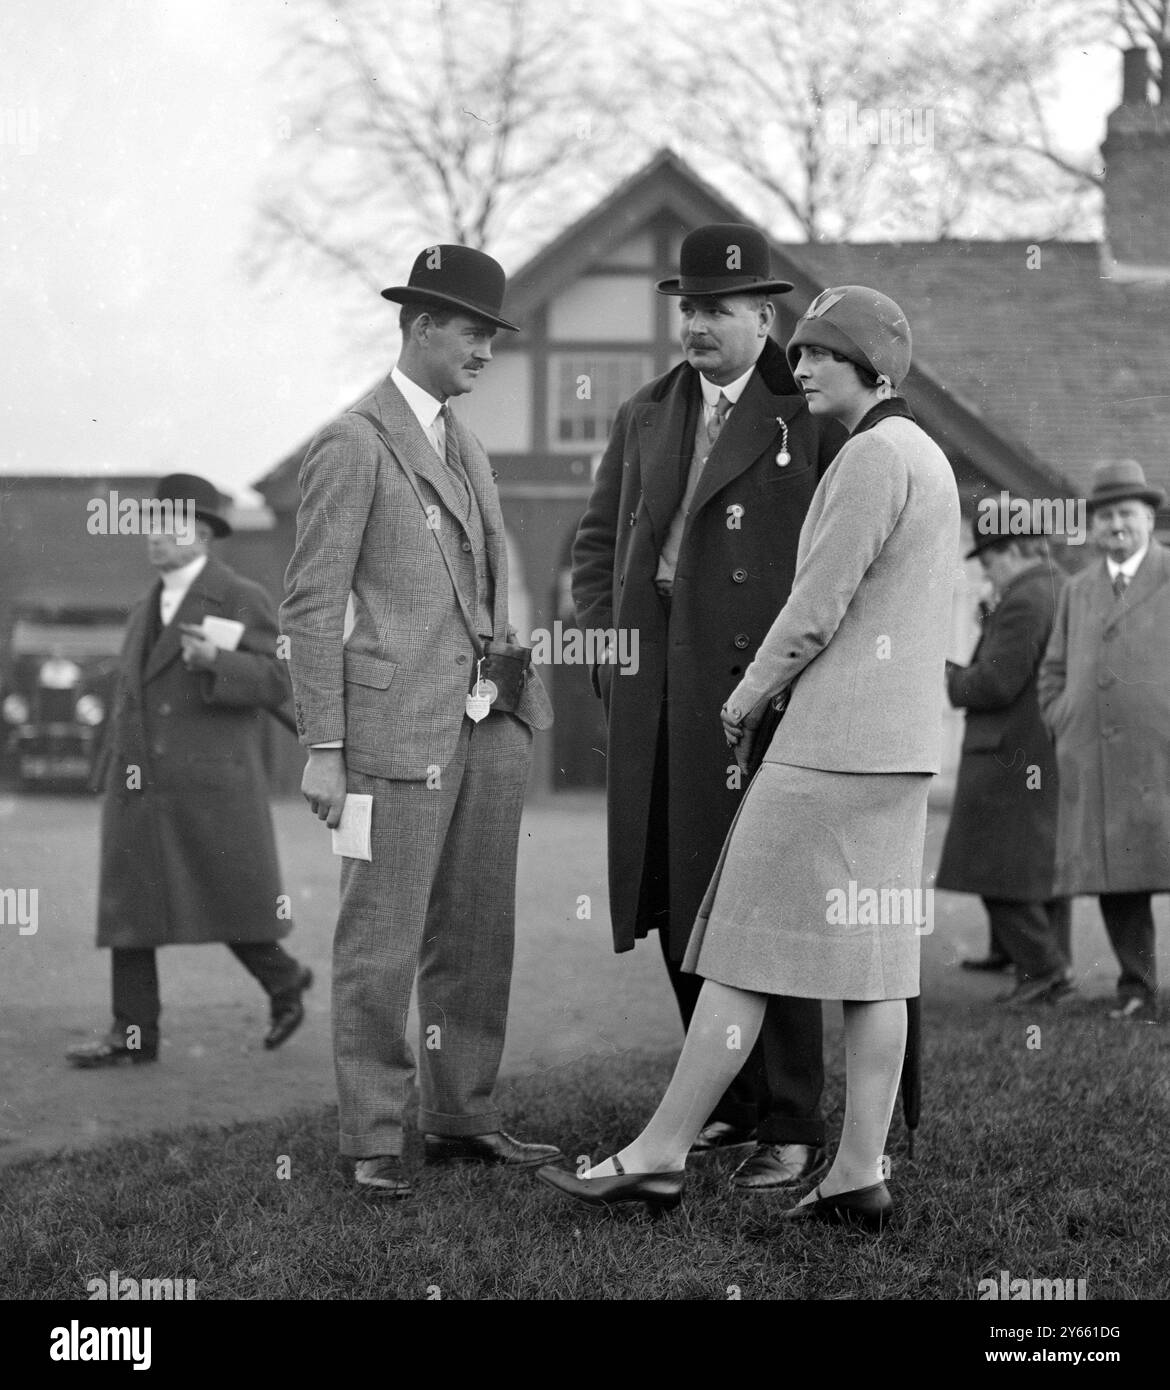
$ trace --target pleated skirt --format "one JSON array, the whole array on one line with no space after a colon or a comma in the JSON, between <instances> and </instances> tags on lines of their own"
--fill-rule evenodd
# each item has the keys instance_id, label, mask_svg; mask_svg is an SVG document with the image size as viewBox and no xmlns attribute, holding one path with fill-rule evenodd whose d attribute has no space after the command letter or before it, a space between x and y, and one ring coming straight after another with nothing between
<instances>
[{"instance_id":1,"label":"pleated skirt","mask_svg":"<svg viewBox=\"0 0 1170 1390\"><path fill-rule=\"evenodd\" d=\"M756 774L736 814L692 933L682 968L717 982L757 992L809 998L869 1001L918 996L920 939L933 925L930 897L921 887L929 773L841 773L765 762Z\"/></svg>"}]
</instances>

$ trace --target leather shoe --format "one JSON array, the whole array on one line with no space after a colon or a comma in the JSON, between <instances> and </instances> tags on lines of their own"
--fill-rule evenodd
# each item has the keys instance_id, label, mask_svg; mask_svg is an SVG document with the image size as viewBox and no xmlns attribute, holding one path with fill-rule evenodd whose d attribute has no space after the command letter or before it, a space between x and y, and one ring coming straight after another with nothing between
<instances>
[{"instance_id":1,"label":"leather shoe","mask_svg":"<svg viewBox=\"0 0 1170 1390\"><path fill-rule=\"evenodd\" d=\"M732 1175L732 1183L737 1189L756 1191L788 1191L821 1176L827 1169L829 1162L827 1150L823 1147L795 1143L779 1144L761 1143L739 1166Z\"/></svg>"},{"instance_id":2,"label":"leather shoe","mask_svg":"<svg viewBox=\"0 0 1170 1390\"><path fill-rule=\"evenodd\" d=\"M269 1050L275 1049L288 1039L303 1022L305 1014L302 997L313 982L312 972L305 967L297 984L275 993L271 997L270 1027L264 1039L264 1047Z\"/></svg>"},{"instance_id":3,"label":"leather shoe","mask_svg":"<svg viewBox=\"0 0 1170 1390\"><path fill-rule=\"evenodd\" d=\"M879 1182L866 1187L843 1192L827 1197L820 1196L820 1188L815 1189L814 1200L787 1210L780 1215L782 1220L817 1220L833 1224L854 1226L872 1232L878 1232L893 1219L893 1203L885 1183Z\"/></svg>"},{"instance_id":4,"label":"leather shoe","mask_svg":"<svg viewBox=\"0 0 1170 1390\"><path fill-rule=\"evenodd\" d=\"M396 1155L384 1155L356 1160L355 1168L355 1180L358 1187L366 1190L370 1196L392 1199L406 1198L412 1195L413 1188L404 1171L401 1157Z\"/></svg>"},{"instance_id":5,"label":"leather shoe","mask_svg":"<svg viewBox=\"0 0 1170 1390\"><path fill-rule=\"evenodd\" d=\"M704 1126L690 1147L689 1154L696 1156L742 1148L755 1142L757 1131L755 1127L740 1127L721 1121L713 1121Z\"/></svg>"},{"instance_id":6,"label":"leather shoe","mask_svg":"<svg viewBox=\"0 0 1170 1390\"><path fill-rule=\"evenodd\" d=\"M1037 1003L1050 1003L1064 1002L1076 990L1068 979L1067 972L1061 969L1044 976L1020 982L1010 991L997 997L993 1002L998 1005L1016 1006Z\"/></svg>"},{"instance_id":7,"label":"leather shoe","mask_svg":"<svg viewBox=\"0 0 1170 1390\"><path fill-rule=\"evenodd\" d=\"M614 1177L582 1178L561 1168L544 1166L537 1170L536 1177L554 1190L585 1205L609 1207L631 1203L643 1203L650 1214L655 1215L677 1208L681 1203L685 1171L626 1174L616 1157L611 1160L617 1171Z\"/></svg>"},{"instance_id":8,"label":"leather shoe","mask_svg":"<svg viewBox=\"0 0 1170 1390\"><path fill-rule=\"evenodd\" d=\"M1156 999L1145 999L1138 996L1131 996L1109 1011L1108 1015L1111 1020L1158 1023L1158 1012Z\"/></svg>"},{"instance_id":9,"label":"leather shoe","mask_svg":"<svg viewBox=\"0 0 1170 1390\"><path fill-rule=\"evenodd\" d=\"M475 1162L492 1165L530 1167L549 1163L561 1157L561 1152L556 1146L522 1142L501 1131L467 1136L444 1136L429 1134L424 1135L426 1163L459 1162Z\"/></svg>"},{"instance_id":10,"label":"leather shoe","mask_svg":"<svg viewBox=\"0 0 1170 1390\"><path fill-rule=\"evenodd\" d=\"M994 972L1002 972L1012 967L1012 960L1005 955L989 954L981 958L969 958L961 960L960 964L963 969L971 971Z\"/></svg>"},{"instance_id":11,"label":"leather shoe","mask_svg":"<svg viewBox=\"0 0 1170 1390\"><path fill-rule=\"evenodd\" d=\"M123 1039L107 1039L68 1047L66 1054L67 1060L76 1067L83 1069L108 1068L128 1063L135 1064L157 1061L157 1048L129 1048Z\"/></svg>"}]
</instances>

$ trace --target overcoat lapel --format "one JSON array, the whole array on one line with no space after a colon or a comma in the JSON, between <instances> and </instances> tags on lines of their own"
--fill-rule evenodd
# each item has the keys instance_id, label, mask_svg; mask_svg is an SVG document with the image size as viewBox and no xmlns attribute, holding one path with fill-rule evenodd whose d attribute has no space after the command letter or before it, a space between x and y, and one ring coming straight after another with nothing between
<instances>
[{"instance_id":1,"label":"overcoat lapel","mask_svg":"<svg viewBox=\"0 0 1170 1390\"><path fill-rule=\"evenodd\" d=\"M142 684L146 684L158 676L181 652L182 623L198 625L210 609L213 617L222 608L225 591L222 568L214 558L209 557L203 569L190 586L170 623L163 628L158 640L147 655L142 672ZM152 601L158 603L158 589L152 590Z\"/></svg>"},{"instance_id":2,"label":"overcoat lapel","mask_svg":"<svg viewBox=\"0 0 1170 1390\"><path fill-rule=\"evenodd\" d=\"M710 453L691 505L692 516L721 489L755 464L766 451L779 453L781 433L779 420L789 421L804 407L803 397L773 395L757 369L753 374L739 400L731 410L715 444Z\"/></svg>"},{"instance_id":3,"label":"overcoat lapel","mask_svg":"<svg viewBox=\"0 0 1170 1390\"><path fill-rule=\"evenodd\" d=\"M650 520L656 551L660 551L683 495L690 460L687 445L689 417L693 414L697 417L699 388L694 370L687 365L662 400L643 403L637 407L637 420L641 477L642 501Z\"/></svg>"},{"instance_id":4,"label":"overcoat lapel","mask_svg":"<svg viewBox=\"0 0 1170 1390\"><path fill-rule=\"evenodd\" d=\"M1166 552L1159 542L1151 538L1148 552L1126 590L1123 598L1119 600L1113 593L1106 562L1101 560L1101 569L1109 606L1105 622L1106 631L1133 612L1136 607L1155 595L1168 580Z\"/></svg>"}]
</instances>

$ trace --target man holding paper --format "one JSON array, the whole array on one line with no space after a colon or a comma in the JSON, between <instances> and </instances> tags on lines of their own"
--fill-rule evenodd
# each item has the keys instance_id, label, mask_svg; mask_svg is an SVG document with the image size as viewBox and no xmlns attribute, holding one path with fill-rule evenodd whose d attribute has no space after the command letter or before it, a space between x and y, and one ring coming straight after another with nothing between
<instances>
[{"instance_id":1,"label":"man holding paper","mask_svg":"<svg viewBox=\"0 0 1170 1390\"><path fill-rule=\"evenodd\" d=\"M304 1018L302 996L312 975L278 944L293 928L281 881L260 749L265 710L285 719L290 693L286 664L277 656L275 613L267 593L208 554L211 538L231 534L216 489L200 476L179 474L161 479L156 498L169 504L167 520L148 535L148 555L160 577L129 620L118 683L94 784L104 790L97 945L111 948L114 1022L106 1037L68 1049L69 1061L83 1069L157 1060L160 1002L155 949L168 944L225 943L270 997L270 1023L264 1042L269 1050L284 1043Z\"/></svg>"},{"instance_id":2,"label":"man holding paper","mask_svg":"<svg viewBox=\"0 0 1170 1390\"><path fill-rule=\"evenodd\" d=\"M552 723L548 696L509 627L507 559L500 503L486 453L449 409L449 398L471 391L490 357L496 329L518 330L500 316L506 279L500 265L483 253L456 245L436 245L417 256L408 285L386 289L383 297L401 304L402 349L398 364L376 390L324 428L311 444L301 468L296 547L288 569L280 622L288 639L299 736L310 752L301 788L313 812L340 833L341 901L333 951L333 1020L341 1153L355 1161L355 1183L371 1196L400 1198L412 1191L402 1160L404 1117L416 1068L404 1033L416 972L421 1026L419 1121L428 1159L532 1167L559 1155L553 1146L524 1143L502 1132L492 1095L503 1044L512 967L516 858L533 731ZM352 594L353 632L344 632Z\"/></svg>"}]
</instances>

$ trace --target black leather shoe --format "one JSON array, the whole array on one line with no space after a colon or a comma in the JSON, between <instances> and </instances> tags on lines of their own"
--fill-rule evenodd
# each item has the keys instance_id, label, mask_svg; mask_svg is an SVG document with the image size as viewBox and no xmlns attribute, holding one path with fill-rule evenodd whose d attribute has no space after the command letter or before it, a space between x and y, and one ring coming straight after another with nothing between
<instances>
[{"instance_id":1,"label":"black leather shoe","mask_svg":"<svg viewBox=\"0 0 1170 1390\"><path fill-rule=\"evenodd\" d=\"M524 1143L501 1131L469 1136L443 1136L428 1134L424 1136L426 1163L457 1162L475 1162L492 1165L530 1167L552 1162L561 1157L561 1151L554 1145Z\"/></svg>"},{"instance_id":2,"label":"black leather shoe","mask_svg":"<svg viewBox=\"0 0 1170 1390\"><path fill-rule=\"evenodd\" d=\"M960 964L963 969L972 971L993 972L1001 972L1011 968L1012 962L1009 957L995 954L990 954L981 958L969 958L961 960Z\"/></svg>"},{"instance_id":3,"label":"black leather shoe","mask_svg":"<svg viewBox=\"0 0 1170 1390\"><path fill-rule=\"evenodd\" d=\"M794 1143L780 1144L761 1143L737 1168L732 1177L732 1183L737 1189L756 1191L788 1191L822 1176L830 1164L826 1148Z\"/></svg>"},{"instance_id":4,"label":"black leather shoe","mask_svg":"<svg viewBox=\"0 0 1170 1390\"><path fill-rule=\"evenodd\" d=\"M831 1224L850 1225L872 1232L878 1232L893 1219L894 1206L884 1181L866 1187L847 1191L823 1198L818 1187L813 1201L792 1208L780 1214L782 1220L817 1220Z\"/></svg>"},{"instance_id":5,"label":"black leather shoe","mask_svg":"<svg viewBox=\"0 0 1170 1390\"><path fill-rule=\"evenodd\" d=\"M108 1039L76 1045L67 1048L66 1059L74 1066L83 1069L106 1068L126 1064L139 1064L157 1061L157 1048L128 1048L123 1040Z\"/></svg>"},{"instance_id":6,"label":"black leather shoe","mask_svg":"<svg viewBox=\"0 0 1170 1390\"><path fill-rule=\"evenodd\" d=\"M373 1197L395 1199L411 1197L413 1190L412 1186L404 1171L401 1156L385 1155L356 1160L355 1166L355 1181L358 1187Z\"/></svg>"},{"instance_id":7,"label":"black leather shoe","mask_svg":"<svg viewBox=\"0 0 1170 1390\"><path fill-rule=\"evenodd\" d=\"M994 1004L1014 1007L1033 1004L1066 1002L1071 995L1075 993L1075 988L1068 979L1067 972L1061 969L1044 976L1018 982L1014 988L994 1000Z\"/></svg>"},{"instance_id":8,"label":"black leather shoe","mask_svg":"<svg viewBox=\"0 0 1170 1390\"><path fill-rule=\"evenodd\" d=\"M631 1203L642 1203L653 1216L676 1208L681 1204L685 1171L626 1174L615 1157L612 1161L617 1171L617 1176L596 1178L581 1178L561 1168L545 1166L538 1169L536 1175L539 1180L563 1195L589 1206L611 1207Z\"/></svg>"},{"instance_id":9,"label":"black leather shoe","mask_svg":"<svg viewBox=\"0 0 1170 1390\"><path fill-rule=\"evenodd\" d=\"M755 1127L740 1127L721 1121L714 1121L707 1124L700 1132L691 1146L689 1154L695 1156L738 1149L755 1143L757 1131Z\"/></svg>"},{"instance_id":10,"label":"black leather shoe","mask_svg":"<svg viewBox=\"0 0 1170 1390\"><path fill-rule=\"evenodd\" d=\"M264 1047L270 1051L281 1045L298 1029L304 1019L303 995L313 982L312 972L306 967L302 972L299 982L292 987L279 991L271 996L270 1027L264 1039Z\"/></svg>"}]
</instances>

